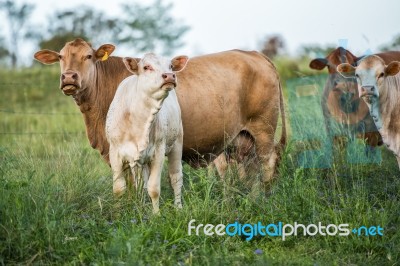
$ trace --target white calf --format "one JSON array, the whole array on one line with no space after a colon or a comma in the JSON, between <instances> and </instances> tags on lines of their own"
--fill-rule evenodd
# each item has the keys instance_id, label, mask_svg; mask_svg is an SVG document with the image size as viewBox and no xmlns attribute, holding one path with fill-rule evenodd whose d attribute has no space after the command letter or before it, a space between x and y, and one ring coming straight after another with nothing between
<instances>
[{"instance_id":1,"label":"white calf","mask_svg":"<svg viewBox=\"0 0 400 266\"><path fill-rule=\"evenodd\" d=\"M400 62L394 61L387 65L380 57L374 55L363 58L356 67L348 64L342 64L337 67L337 70L344 75L355 75L357 79L359 94L367 104L368 108L377 128L382 136L383 141L387 146L396 156L400 168L400 84Z\"/></svg>"},{"instance_id":2,"label":"white calf","mask_svg":"<svg viewBox=\"0 0 400 266\"><path fill-rule=\"evenodd\" d=\"M106 121L106 133L110 146L110 161L113 172L113 193L120 194L126 189L126 183L123 173L124 165L129 164L134 177L139 173L143 174L144 180L148 180L147 189L152 201L154 214L159 212L160 181L165 154L168 156L170 177L175 196L175 205L181 208L182 166L181 161L182 153L183 133L180 109L175 91L176 83L176 78L174 73L183 69L187 63L188 57L180 56L168 61L153 54L147 54L138 62L132 58L124 58L123 60L128 70L135 74L122 81L109 108ZM144 171L134 171L140 169Z\"/></svg>"}]
</instances>

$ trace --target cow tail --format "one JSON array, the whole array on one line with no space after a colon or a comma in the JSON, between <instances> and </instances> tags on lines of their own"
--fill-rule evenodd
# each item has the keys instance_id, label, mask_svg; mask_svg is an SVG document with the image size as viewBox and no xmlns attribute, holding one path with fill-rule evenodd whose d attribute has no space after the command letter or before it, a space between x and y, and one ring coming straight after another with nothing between
<instances>
[{"instance_id":1,"label":"cow tail","mask_svg":"<svg viewBox=\"0 0 400 266\"><path fill-rule=\"evenodd\" d=\"M282 159L281 158L281 156L286 145L287 138L286 125L286 117L284 105L283 95L283 91L280 80L279 82L279 101L281 117L282 127L281 136L276 152L277 152L278 160Z\"/></svg>"}]
</instances>

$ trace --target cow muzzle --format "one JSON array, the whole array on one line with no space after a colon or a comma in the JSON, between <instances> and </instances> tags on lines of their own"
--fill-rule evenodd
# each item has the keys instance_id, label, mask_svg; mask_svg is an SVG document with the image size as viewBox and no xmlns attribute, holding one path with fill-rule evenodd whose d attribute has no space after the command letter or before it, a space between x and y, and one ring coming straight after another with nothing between
<instances>
[{"instance_id":1,"label":"cow muzzle","mask_svg":"<svg viewBox=\"0 0 400 266\"><path fill-rule=\"evenodd\" d=\"M161 88L165 89L166 90L171 90L175 88L176 86L176 75L173 73L164 73L163 75L162 73L163 82Z\"/></svg>"},{"instance_id":2,"label":"cow muzzle","mask_svg":"<svg viewBox=\"0 0 400 266\"><path fill-rule=\"evenodd\" d=\"M61 84L60 88L66 96L74 95L80 87L80 81L78 73L71 71L67 71L62 74L61 75L60 80L60 84Z\"/></svg>"},{"instance_id":3,"label":"cow muzzle","mask_svg":"<svg viewBox=\"0 0 400 266\"><path fill-rule=\"evenodd\" d=\"M363 98L365 102L370 103L372 103L373 99L378 97L377 91L376 87L372 85L373 86L361 86L360 91L360 98Z\"/></svg>"}]
</instances>

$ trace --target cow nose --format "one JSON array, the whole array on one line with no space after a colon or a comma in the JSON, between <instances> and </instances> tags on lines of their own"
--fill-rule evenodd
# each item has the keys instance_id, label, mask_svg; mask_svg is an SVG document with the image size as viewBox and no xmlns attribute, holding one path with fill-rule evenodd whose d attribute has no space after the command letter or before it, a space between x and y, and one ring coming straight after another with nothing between
<instances>
[{"instance_id":1,"label":"cow nose","mask_svg":"<svg viewBox=\"0 0 400 266\"><path fill-rule=\"evenodd\" d=\"M362 86L362 90L365 92L369 93L373 93L375 90L375 86Z\"/></svg>"},{"instance_id":2,"label":"cow nose","mask_svg":"<svg viewBox=\"0 0 400 266\"><path fill-rule=\"evenodd\" d=\"M73 83L77 81L78 77L77 73L76 72L68 71L66 72L61 75L61 80L64 82L68 82L69 84L69 82Z\"/></svg>"},{"instance_id":3,"label":"cow nose","mask_svg":"<svg viewBox=\"0 0 400 266\"><path fill-rule=\"evenodd\" d=\"M162 73L162 78L163 78L165 82L175 82L176 76L174 73L164 73L163 75Z\"/></svg>"}]
</instances>

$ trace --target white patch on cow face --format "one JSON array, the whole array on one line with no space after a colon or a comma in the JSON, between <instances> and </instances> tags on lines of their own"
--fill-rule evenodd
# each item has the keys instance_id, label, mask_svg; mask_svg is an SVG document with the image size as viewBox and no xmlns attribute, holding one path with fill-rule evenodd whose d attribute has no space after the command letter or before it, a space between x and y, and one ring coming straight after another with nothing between
<instances>
[{"instance_id":1,"label":"white patch on cow face","mask_svg":"<svg viewBox=\"0 0 400 266\"><path fill-rule=\"evenodd\" d=\"M383 62L375 57L368 57L360 62L359 66L356 69L355 75L357 79L359 94L365 100L367 104L371 104L374 99L378 99L380 94L379 89L382 85L384 78L384 72L385 66Z\"/></svg>"},{"instance_id":2,"label":"white patch on cow face","mask_svg":"<svg viewBox=\"0 0 400 266\"><path fill-rule=\"evenodd\" d=\"M165 91L168 91L176 87L176 79L175 75L172 70L171 66L171 62L161 57L159 57L154 54L150 53L151 54L146 54L138 64L138 71L139 79L152 91L156 91L161 89Z\"/></svg>"}]
</instances>

